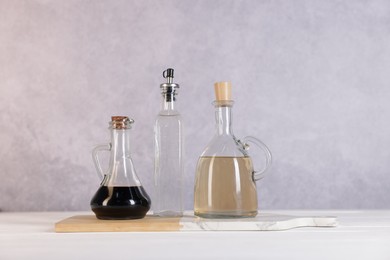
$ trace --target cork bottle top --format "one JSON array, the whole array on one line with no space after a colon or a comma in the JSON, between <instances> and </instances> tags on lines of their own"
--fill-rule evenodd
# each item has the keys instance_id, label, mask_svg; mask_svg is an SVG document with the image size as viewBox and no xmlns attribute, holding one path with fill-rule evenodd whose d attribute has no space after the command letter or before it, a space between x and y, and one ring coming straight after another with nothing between
<instances>
[{"instance_id":1,"label":"cork bottle top","mask_svg":"<svg viewBox=\"0 0 390 260\"><path fill-rule=\"evenodd\" d=\"M113 116L111 117L112 121L110 122L110 126L114 129L129 129L131 128L131 124L135 122L134 121L133 119L130 119L126 116Z\"/></svg>"},{"instance_id":2,"label":"cork bottle top","mask_svg":"<svg viewBox=\"0 0 390 260\"><path fill-rule=\"evenodd\" d=\"M229 82L216 82L214 85L216 101L228 101L232 100L231 95L231 83Z\"/></svg>"}]
</instances>

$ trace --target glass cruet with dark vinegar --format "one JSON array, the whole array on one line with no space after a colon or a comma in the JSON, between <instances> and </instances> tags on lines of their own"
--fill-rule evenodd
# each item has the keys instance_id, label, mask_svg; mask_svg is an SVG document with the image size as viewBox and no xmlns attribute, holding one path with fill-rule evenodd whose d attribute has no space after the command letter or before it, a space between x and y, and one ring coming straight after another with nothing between
<instances>
[{"instance_id":1,"label":"glass cruet with dark vinegar","mask_svg":"<svg viewBox=\"0 0 390 260\"><path fill-rule=\"evenodd\" d=\"M256 138L248 136L244 138L240 141L234 136L232 128L232 109L234 102L231 98L231 86L230 82L219 82L214 85L215 89L216 100L212 103L215 107L216 129L216 133L200 157L197 164L194 194L194 215L206 218L228 218L253 217L257 215L258 207L256 185L255 181L260 180L270 165L272 157L270 152L266 145ZM265 165L263 169L259 171L255 171L248 150L252 144L261 149L265 155Z\"/></svg>"},{"instance_id":2,"label":"glass cruet with dark vinegar","mask_svg":"<svg viewBox=\"0 0 390 260\"><path fill-rule=\"evenodd\" d=\"M94 148L92 153L95 166L99 175L102 179L100 186L91 201L91 210L95 213L97 218L102 219L136 219L143 218L150 208L151 204L150 198L142 186L140 181L136 173L130 152L130 136L131 126L135 121L125 116L113 116L111 122L109 122L111 135L111 143L98 146ZM110 155L109 166L106 172L103 171L99 161L98 154L101 151L109 151Z\"/></svg>"}]
</instances>

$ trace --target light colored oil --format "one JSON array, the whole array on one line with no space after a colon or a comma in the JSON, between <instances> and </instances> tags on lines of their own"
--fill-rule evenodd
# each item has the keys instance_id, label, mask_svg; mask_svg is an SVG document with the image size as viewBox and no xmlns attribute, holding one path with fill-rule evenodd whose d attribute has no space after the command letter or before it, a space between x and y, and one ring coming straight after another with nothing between
<instances>
[{"instance_id":1,"label":"light colored oil","mask_svg":"<svg viewBox=\"0 0 390 260\"><path fill-rule=\"evenodd\" d=\"M252 162L250 157L228 157L206 156L199 158L196 174L194 197L194 212L197 216L209 218L252 217L257 215L257 198L256 185L252 178L253 170Z\"/></svg>"}]
</instances>

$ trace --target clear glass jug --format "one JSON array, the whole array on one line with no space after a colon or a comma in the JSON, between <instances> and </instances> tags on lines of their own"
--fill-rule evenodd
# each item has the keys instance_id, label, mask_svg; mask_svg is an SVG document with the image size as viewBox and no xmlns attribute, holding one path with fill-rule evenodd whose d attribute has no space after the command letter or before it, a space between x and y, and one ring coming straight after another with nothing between
<instances>
[{"instance_id":1,"label":"clear glass jug","mask_svg":"<svg viewBox=\"0 0 390 260\"><path fill-rule=\"evenodd\" d=\"M232 128L232 114L233 100L231 100L231 84L228 82L220 82L215 84L216 101L212 102L215 107L216 128L216 132L213 138L200 157L198 161L196 172L194 196L194 214L201 217L210 218L221 218L252 217L256 216L258 211L258 206L256 186L256 181L261 179L271 163L272 156L267 146L257 139L249 136L244 138L240 141L234 136ZM265 165L263 169L256 171L253 168L252 160L248 152L250 146L253 145L261 149L265 156Z\"/></svg>"},{"instance_id":2,"label":"clear glass jug","mask_svg":"<svg viewBox=\"0 0 390 260\"><path fill-rule=\"evenodd\" d=\"M95 213L97 218L102 219L134 219L143 218L150 208L151 204L150 198L142 186L140 181L136 173L130 153L130 134L131 124L135 121L124 116L113 116L109 128L111 132L111 143L94 147L92 154L94 163L99 176L103 179L99 188L91 200L91 210ZM103 171L99 161L98 154L101 151L110 151L110 157L108 172Z\"/></svg>"}]
</instances>

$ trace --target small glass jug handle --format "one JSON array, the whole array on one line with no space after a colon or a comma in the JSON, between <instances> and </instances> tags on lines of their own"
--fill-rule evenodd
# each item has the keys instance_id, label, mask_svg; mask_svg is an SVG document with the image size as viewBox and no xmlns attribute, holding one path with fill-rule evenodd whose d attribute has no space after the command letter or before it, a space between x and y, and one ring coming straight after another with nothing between
<instances>
[{"instance_id":1,"label":"small glass jug handle","mask_svg":"<svg viewBox=\"0 0 390 260\"><path fill-rule=\"evenodd\" d=\"M258 139L254 137L250 136L248 136L243 138L242 143L244 150L248 150L250 146L250 143L254 144L255 146L259 148L264 152L265 156L265 166L259 171L254 170L253 174L253 178L256 182L257 181L263 178L265 173L270 166L272 161L272 155L270 151L266 145Z\"/></svg>"},{"instance_id":2,"label":"small glass jug handle","mask_svg":"<svg viewBox=\"0 0 390 260\"><path fill-rule=\"evenodd\" d=\"M104 144L96 146L92 151L92 158L98 174L99 178L104 179L104 175L105 175L101 167L100 161L98 157L98 153L101 151L111 151L111 143L107 144Z\"/></svg>"}]
</instances>

